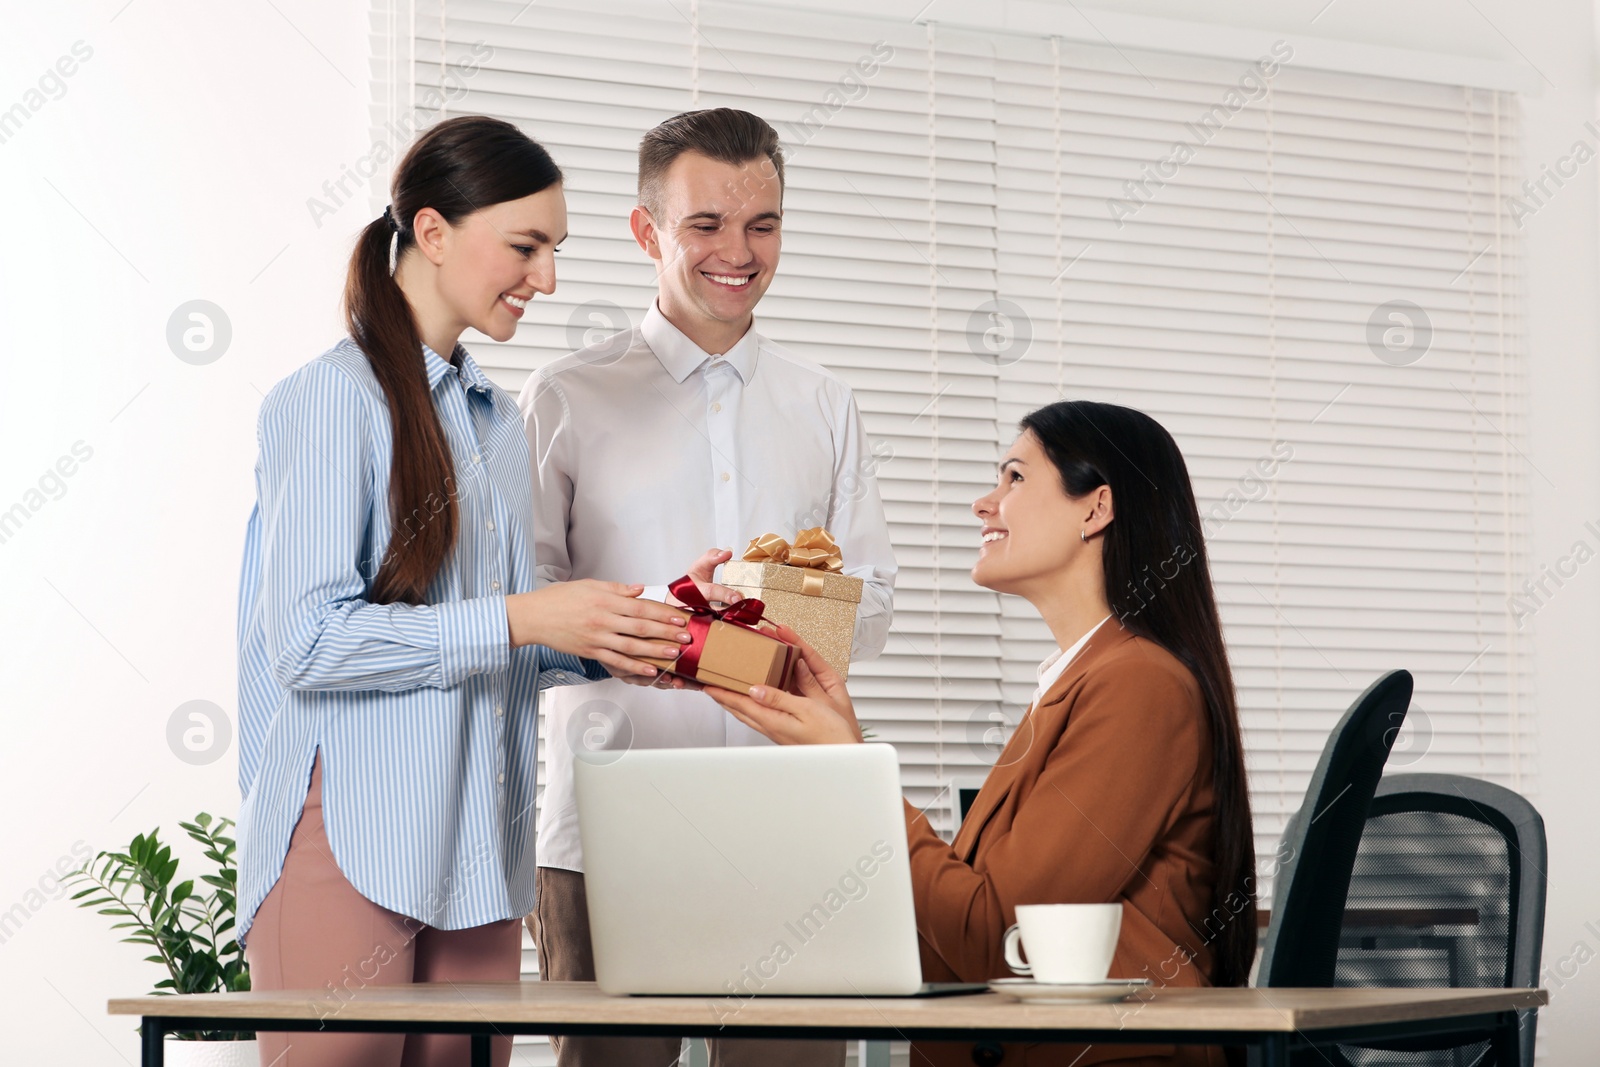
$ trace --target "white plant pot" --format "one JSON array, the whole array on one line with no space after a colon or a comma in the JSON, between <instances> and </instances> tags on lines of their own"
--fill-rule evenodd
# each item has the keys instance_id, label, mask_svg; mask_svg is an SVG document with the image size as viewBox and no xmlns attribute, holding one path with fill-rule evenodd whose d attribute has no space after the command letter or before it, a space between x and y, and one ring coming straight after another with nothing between
<instances>
[{"instance_id":1,"label":"white plant pot","mask_svg":"<svg viewBox=\"0 0 1600 1067\"><path fill-rule=\"evenodd\" d=\"M166 1067L259 1067L258 1043L254 1040L244 1041L181 1041L168 1036L164 1045L164 1058Z\"/></svg>"}]
</instances>

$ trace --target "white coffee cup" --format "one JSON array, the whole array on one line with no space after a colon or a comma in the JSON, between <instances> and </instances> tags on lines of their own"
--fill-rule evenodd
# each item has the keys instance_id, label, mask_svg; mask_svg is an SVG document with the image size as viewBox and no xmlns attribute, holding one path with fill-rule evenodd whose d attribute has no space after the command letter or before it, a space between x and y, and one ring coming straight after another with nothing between
<instances>
[{"instance_id":1,"label":"white coffee cup","mask_svg":"<svg viewBox=\"0 0 1600 1067\"><path fill-rule=\"evenodd\" d=\"M1018 923L1006 930L1003 943L1006 962L1017 973L1047 983L1088 983L1104 981L1107 977L1120 933L1122 903L1105 904L1063 904L1021 905L1016 908ZM1026 946L1027 962L1019 954L1019 938Z\"/></svg>"}]
</instances>

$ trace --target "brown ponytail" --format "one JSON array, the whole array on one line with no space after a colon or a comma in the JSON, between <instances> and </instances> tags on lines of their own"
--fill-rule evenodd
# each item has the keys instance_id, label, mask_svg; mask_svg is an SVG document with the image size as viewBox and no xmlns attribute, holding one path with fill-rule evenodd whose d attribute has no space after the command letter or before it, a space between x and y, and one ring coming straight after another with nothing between
<instances>
[{"instance_id":1,"label":"brown ponytail","mask_svg":"<svg viewBox=\"0 0 1600 1067\"><path fill-rule=\"evenodd\" d=\"M372 603L421 603L453 544L457 527L453 457L428 386L420 334L410 304L389 270L390 244L395 241L397 262L414 244L411 222L423 207L432 207L452 226L483 207L532 195L562 180L561 172L545 150L510 123L482 116L463 116L437 124L418 138L398 165L391 186L391 213L367 225L359 236L349 264L344 297L346 329L366 355L389 405L393 437L393 459L390 474L391 536L367 597Z\"/></svg>"}]
</instances>

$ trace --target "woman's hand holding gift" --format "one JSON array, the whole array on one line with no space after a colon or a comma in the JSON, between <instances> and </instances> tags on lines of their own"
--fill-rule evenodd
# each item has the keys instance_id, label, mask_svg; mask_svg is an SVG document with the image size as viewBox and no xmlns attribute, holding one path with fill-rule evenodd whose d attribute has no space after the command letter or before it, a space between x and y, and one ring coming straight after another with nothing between
<instances>
[{"instance_id":1,"label":"woman's hand holding gift","mask_svg":"<svg viewBox=\"0 0 1600 1067\"><path fill-rule=\"evenodd\" d=\"M845 683L820 655L790 627L776 626L777 637L800 648L802 658L794 666L793 693L762 686L752 687L748 695L709 686L704 691L739 720L779 744L860 743L863 739Z\"/></svg>"},{"instance_id":2,"label":"woman's hand holding gift","mask_svg":"<svg viewBox=\"0 0 1600 1067\"><path fill-rule=\"evenodd\" d=\"M683 610L640 598L644 586L585 579L549 584L535 591L506 596L506 610L512 647L534 644L596 660L615 676L647 685L659 672L655 667L635 657L675 658L690 639Z\"/></svg>"}]
</instances>

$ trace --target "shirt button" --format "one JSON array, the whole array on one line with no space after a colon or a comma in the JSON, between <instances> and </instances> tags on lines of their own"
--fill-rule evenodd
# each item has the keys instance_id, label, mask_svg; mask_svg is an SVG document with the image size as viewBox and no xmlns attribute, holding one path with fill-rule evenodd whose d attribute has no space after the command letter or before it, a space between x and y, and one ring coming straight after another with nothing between
<instances>
[{"instance_id":1,"label":"shirt button","mask_svg":"<svg viewBox=\"0 0 1600 1067\"><path fill-rule=\"evenodd\" d=\"M504 711L503 706L496 706L495 710L495 714L499 717L504 717Z\"/></svg>"},{"instance_id":2,"label":"shirt button","mask_svg":"<svg viewBox=\"0 0 1600 1067\"><path fill-rule=\"evenodd\" d=\"M481 453L479 454L474 454L472 458L474 463L481 463Z\"/></svg>"},{"instance_id":3,"label":"shirt button","mask_svg":"<svg viewBox=\"0 0 1600 1067\"><path fill-rule=\"evenodd\" d=\"M501 583L497 580L494 580L490 582L492 591L499 591L501 587Z\"/></svg>"},{"instance_id":4,"label":"shirt button","mask_svg":"<svg viewBox=\"0 0 1600 1067\"><path fill-rule=\"evenodd\" d=\"M731 478L731 474L728 472L722 472L720 477L723 482L728 482Z\"/></svg>"},{"instance_id":5,"label":"shirt button","mask_svg":"<svg viewBox=\"0 0 1600 1067\"><path fill-rule=\"evenodd\" d=\"M504 773L500 773L497 777L497 781L502 784L504 783L505 779Z\"/></svg>"},{"instance_id":6,"label":"shirt button","mask_svg":"<svg viewBox=\"0 0 1600 1067\"><path fill-rule=\"evenodd\" d=\"M496 528L493 520L488 520L486 523L486 529L490 532L494 532Z\"/></svg>"},{"instance_id":7,"label":"shirt button","mask_svg":"<svg viewBox=\"0 0 1600 1067\"><path fill-rule=\"evenodd\" d=\"M710 407L711 413L719 413L722 408L720 402L713 402Z\"/></svg>"}]
</instances>

